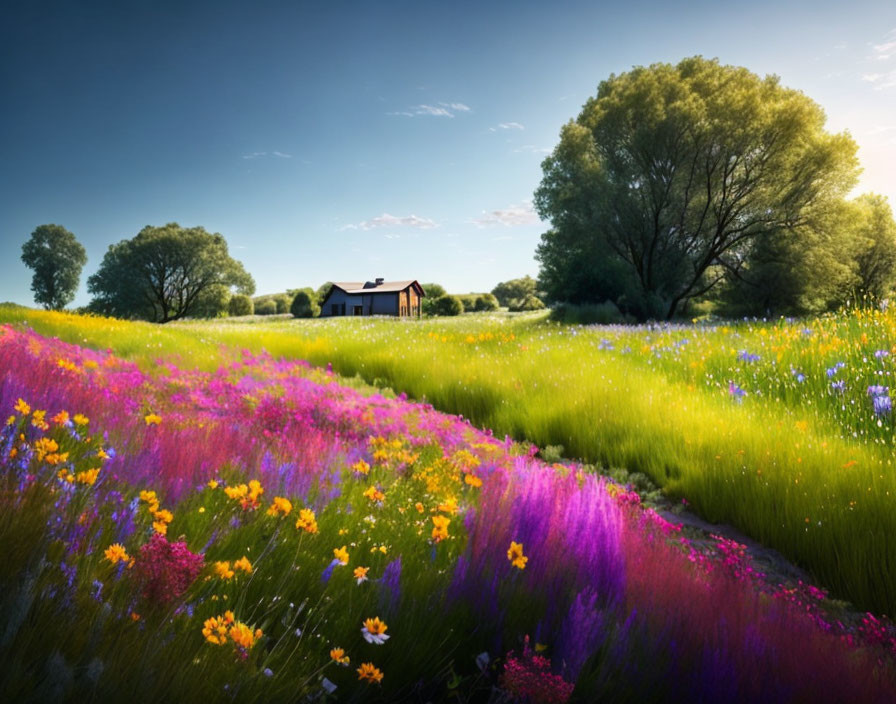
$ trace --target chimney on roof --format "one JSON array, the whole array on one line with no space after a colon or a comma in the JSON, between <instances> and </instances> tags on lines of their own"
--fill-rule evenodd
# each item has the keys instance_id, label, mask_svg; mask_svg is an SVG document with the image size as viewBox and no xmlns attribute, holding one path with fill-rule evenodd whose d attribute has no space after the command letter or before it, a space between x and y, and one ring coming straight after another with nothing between
<instances>
[{"instance_id":1,"label":"chimney on roof","mask_svg":"<svg viewBox=\"0 0 896 704\"><path fill-rule=\"evenodd\" d=\"M380 277L375 279L375 285L378 286L382 285L384 282L384 278Z\"/></svg>"}]
</instances>

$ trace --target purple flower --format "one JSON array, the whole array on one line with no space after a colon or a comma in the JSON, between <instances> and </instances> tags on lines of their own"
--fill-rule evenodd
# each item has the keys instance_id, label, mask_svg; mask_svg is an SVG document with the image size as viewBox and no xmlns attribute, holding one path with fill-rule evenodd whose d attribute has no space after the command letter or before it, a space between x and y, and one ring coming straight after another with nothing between
<instances>
[{"instance_id":1,"label":"purple flower","mask_svg":"<svg viewBox=\"0 0 896 704\"><path fill-rule=\"evenodd\" d=\"M741 350L738 355L739 360L747 363L751 363L756 362L760 360L760 356L757 354L748 353L746 350Z\"/></svg>"},{"instance_id":2,"label":"purple flower","mask_svg":"<svg viewBox=\"0 0 896 704\"><path fill-rule=\"evenodd\" d=\"M867 394L872 397L885 396L888 394L888 387L880 385L871 385L867 387Z\"/></svg>"},{"instance_id":3,"label":"purple flower","mask_svg":"<svg viewBox=\"0 0 896 704\"><path fill-rule=\"evenodd\" d=\"M889 355L889 351L885 349L879 349L881 350L876 350L874 353L874 357L878 359L882 359L888 357Z\"/></svg>"},{"instance_id":4,"label":"purple flower","mask_svg":"<svg viewBox=\"0 0 896 704\"><path fill-rule=\"evenodd\" d=\"M839 393L843 393L845 390L845 381L841 380L839 381L831 382L830 386L832 391Z\"/></svg>"},{"instance_id":5,"label":"purple flower","mask_svg":"<svg viewBox=\"0 0 896 704\"><path fill-rule=\"evenodd\" d=\"M747 393L744 389L740 387L733 382L729 382L729 394L737 400L740 401Z\"/></svg>"},{"instance_id":6,"label":"purple flower","mask_svg":"<svg viewBox=\"0 0 896 704\"><path fill-rule=\"evenodd\" d=\"M873 397L873 403L874 413L877 415L889 415L892 409L892 403L891 398L887 395L877 395Z\"/></svg>"}]
</instances>

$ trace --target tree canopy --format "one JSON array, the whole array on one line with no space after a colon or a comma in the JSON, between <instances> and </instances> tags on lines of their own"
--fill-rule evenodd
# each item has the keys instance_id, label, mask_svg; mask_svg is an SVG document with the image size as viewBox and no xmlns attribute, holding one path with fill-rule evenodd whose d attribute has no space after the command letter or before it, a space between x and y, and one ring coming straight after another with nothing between
<instances>
[{"instance_id":1,"label":"tree canopy","mask_svg":"<svg viewBox=\"0 0 896 704\"><path fill-rule=\"evenodd\" d=\"M229 257L227 245L222 235L209 233L203 227L183 228L174 222L161 227L146 226L133 238L110 246L97 272L88 279L88 289L95 297L91 303L91 309L105 314L128 318L138 318L163 323L189 316L208 317L225 312L232 291L251 296L255 288L254 282L241 263Z\"/></svg>"},{"instance_id":2,"label":"tree canopy","mask_svg":"<svg viewBox=\"0 0 896 704\"><path fill-rule=\"evenodd\" d=\"M87 260L86 251L73 234L62 226L54 224L45 224L37 227L22 247L22 260L33 272L31 288L35 301L49 310L61 310L73 300L79 283L81 272Z\"/></svg>"},{"instance_id":3,"label":"tree canopy","mask_svg":"<svg viewBox=\"0 0 896 704\"><path fill-rule=\"evenodd\" d=\"M520 301L524 300L529 296L535 296L536 290L536 280L527 275L520 278L498 283L491 292L501 306L509 306L512 301Z\"/></svg>"},{"instance_id":4,"label":"tree canopy","mask_svg":"<svg viewBox=\"0 0 896 704\"><path fill-rule=\"evenodd\" d=\"M825 203L842 198L858 179L857 146L848 134L827 134L823 110L803 93L782 86L775 75L762 78L742 68L721 65L718 61L694 57L674 65L656 64L608 78L599 85L597 95L586 102L579 117L563 126L559 145L543 163L543 179L535 194L535 206L542 218L551 221L552 229L543 235L536 256L541 265L540 284L552 301L593 302L609 299L638 318L672 317L683 303L706 293L726 277L736 277L745 265L756 240L798 232Z\"/></svg>"}]
</instances>

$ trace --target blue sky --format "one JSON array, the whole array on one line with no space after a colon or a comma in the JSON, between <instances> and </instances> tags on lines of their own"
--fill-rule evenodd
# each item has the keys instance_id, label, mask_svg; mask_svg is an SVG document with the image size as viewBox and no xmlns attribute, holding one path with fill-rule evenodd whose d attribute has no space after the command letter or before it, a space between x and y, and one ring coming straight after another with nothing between
<instances>
[{"instance_id":1,"label":"blue sky","mask_svg":"<svg viewBox=\"0 0 896 704\"><path fill-rule=\"evenodd\" d=\"M406 279L440 282L453 292L490 290L498 281L538 272L533 253L544 228L530 208L541 174L540 162L556 143L561 125L574 117L602 79L633 67L700 54L762 74L774 73L824 106L830 131L849 130L859 144L864 173L858 190L884 193L896 204L896 9L892 0L841 2L564 2L245 2L35 2L6 6L0 36L0 298L31 305L30 272L20 261L21 245L38 224L55 222L73 231L89 252L76 305L87 303L86 281L110 244L135 235L144 226L174 221L222 233L263 294L331 280Z\"/></svg>"}]
</instances>

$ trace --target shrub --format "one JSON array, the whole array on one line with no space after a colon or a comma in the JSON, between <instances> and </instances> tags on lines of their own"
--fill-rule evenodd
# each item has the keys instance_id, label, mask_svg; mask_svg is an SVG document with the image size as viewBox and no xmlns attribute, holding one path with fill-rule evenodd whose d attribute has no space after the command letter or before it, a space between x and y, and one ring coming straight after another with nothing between
<instances>
[{"instance_id":1,"label":"shrub","mask_svg":"<svg viewBox=\"0 0 896 704\"><path fill-rule=\"evenodd\" d=\"M619 324L627 322L627 319L613 302L607 301L597 304L582 304L560 303L552 311L550 319L568 324Z\"/></svg>"},{"instance_id":2,"label":"shrub","mask_svg":"<svg viewBox=\"0 0 896 704\"><path fill-rule=\"evenodd\" d=\"M543 302L533 294L527 294L524 298L516 299L511 299L508 304L508 309L513 312L518 312L539 310L546 308Z\"/></svg>"},{"instance_id":3,"label":"shrub","mask_svg":"<svg viewBox=\"0 0 896 704\"><path fill-rule=\"evenodd\" d=\"M464 312L464 305L458 297L449 295L442 295L432 300L428 314L439 316L457 316Z\"/></svg>"},{"instance_id":4,"label":"shrub","mask_svg":"<svg viewBox=\"0 0 896 704\"><path fill-rule=\"evenodd\" d=\"M299 290L293 299L290 309L290 313L296 318L309 318L314 317L314 308L311 296L305 291Z\"/></svg>"},{"instance_id":5,"label":"shrub","mask_svg":"<svg viewBox=\"0 0 896 704\"><path fill-rule=\"evenodd\" d=\"M248 295L242 294L236 294L230 298L228 305L228 311L230 316L241 316L252 315L254 310L254 305L252 300Z\"/></svg>"},{"instance_id":6,"label":"shrub","mask_svg":"<svg viewBox=\"0 0 896 704\"><path fill-rule=\"evenodd\" d=\"M476 297L472 309L477 312L492 311L497 310L499 306L498 300L490 292Z\"/></svg>"},{"instance_id":7,"label":"shrub","mask_svg":"<svg viewBox=\"0 0 896 704\"><path fill-rule=\"evenodd\" d=\"M273 315L279 312L277 304L274 299L267 298L255 303L254 311L256 315Z\"/></svg>"},{"instance_id":8,"label":"shrub","mask_svg":"<svg viewBox=\"0 0 896 704\"><path fill-rule=\"evenodd\" d=\"M286 294L278 294L272 299L275 304L277 314L284 314L290 312L290 309L292 298Z\"/></svg>"}]
</instances>

